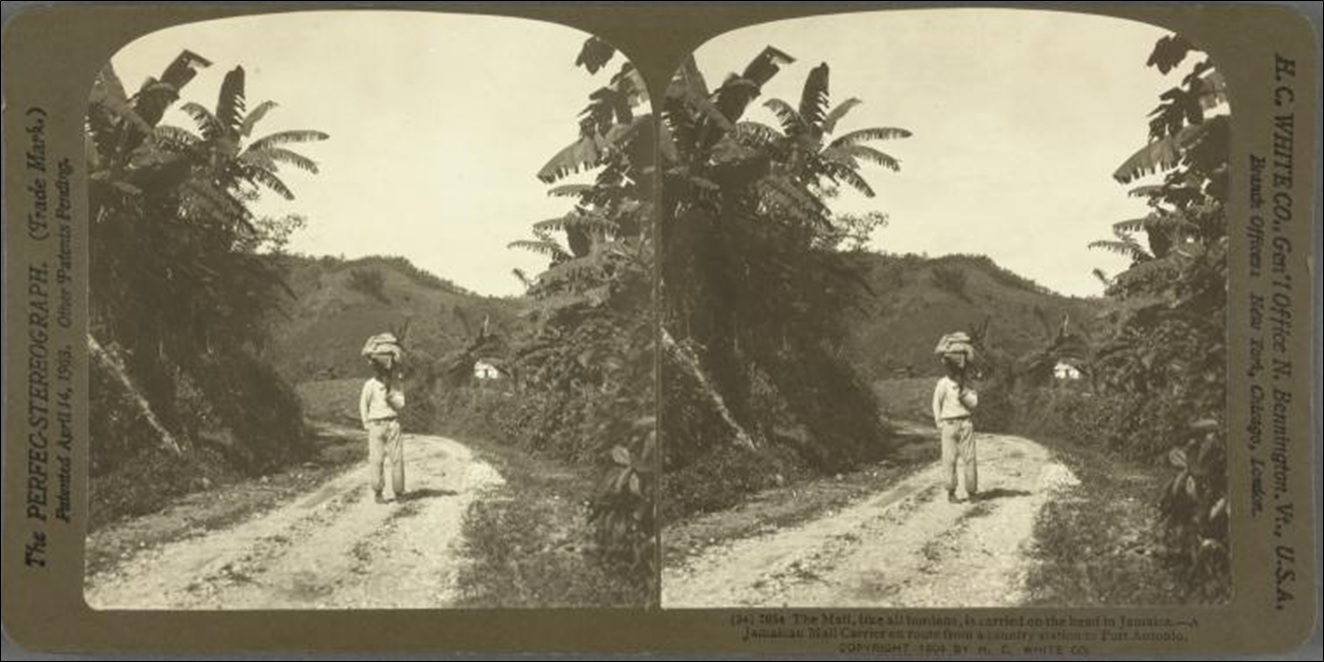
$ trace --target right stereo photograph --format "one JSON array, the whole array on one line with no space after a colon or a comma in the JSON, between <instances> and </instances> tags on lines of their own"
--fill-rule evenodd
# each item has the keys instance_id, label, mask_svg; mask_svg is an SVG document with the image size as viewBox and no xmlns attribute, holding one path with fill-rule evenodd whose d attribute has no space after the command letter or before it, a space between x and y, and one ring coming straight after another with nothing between
<instances>
[{"instance_id":1,"label":"right stereo photograph","mask_svg":"<svg viewBox=\"0 0 1324 662\"><path fill-rule=\"evenodd\" d=\"M1008 9L938 9L858 13L782 21L736 30L706 42L678 67L656 108L661 118L659 429L664 453L659 501L663 608L790 607L966 608L1032 606L1075 607L1222 604L1230 599L1226 407L1227 199L1230 107L1217 63L1182 34L1140 22L1080 14Z\"/></svg>"}]
</instances>

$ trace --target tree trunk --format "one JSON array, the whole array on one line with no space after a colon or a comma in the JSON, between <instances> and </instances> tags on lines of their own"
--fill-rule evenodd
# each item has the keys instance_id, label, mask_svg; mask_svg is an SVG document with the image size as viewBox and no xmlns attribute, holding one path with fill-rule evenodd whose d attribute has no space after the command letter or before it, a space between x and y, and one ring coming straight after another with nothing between
<instances>
[{"instance_id":1,"label":"tree trunk","mask_svg":"<svg viewBox=\"0 0 1324 662\"><path fill-rule=\"evenodd\" d=\"M704 372L697 357L690 351L678 344L665 328L662 331L662 345L674 355L696 381L712 403L716 411L731 430L736 444L752 451L757 449L753 439L732 414L721 395L711 384Z\"/></svg>"},{"instance_id":2,"label":"tree trunk","mask_svg":"<svg viewBox=\"0 0 1324 662\"><path fill-rule=\"evenodd\" d=\"M163 426L151 408L150 404L133 383L123 365L89 333L87 337L89 352L91 356L105 367L115 377L151 428L156 432L163 446L177 455L182 455L183 451L171 432Z\"/></svg>"}]
</instances>

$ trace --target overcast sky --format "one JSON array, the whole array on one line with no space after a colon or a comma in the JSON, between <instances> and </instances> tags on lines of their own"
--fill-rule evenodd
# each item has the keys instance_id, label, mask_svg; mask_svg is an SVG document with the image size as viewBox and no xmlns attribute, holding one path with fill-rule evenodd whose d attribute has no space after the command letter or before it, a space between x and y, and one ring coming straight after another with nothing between
<instances>
[{"instance_id":1,"label":"overcast sky","mask_svg":"<svg viewBox=\"0 0 1324 662\"><path fill-rule=\"evenodd\" d=\"M572 64L585 34L561 26L517 19L392 12L341 11L250 17L185 25L149 35L127 46L112 60L130 92L186 47L215 62L188 86L183 97L213 108L221 79L235 65L246 66L249 108L268 98L282 104L259 125L258 134L293 128L319 129L332 135L327 142L296 146L321 164L321 175L286 174L297 201L263 206L263 212L298 211L310 219L290 248L308 254L394 254L479 293L512 295L522 289L510 270L516 266L534 274L546 264L541 257L505 248L510 241L529 237L530 223L565 213L568 201L549 197L534 173L576 136L575 116L614 68L592 77ZM868 13L780 22L733 31L699 49L699 66L714 84L771 44L796 57L764 91L796 103L807 71L822 61L830 63L832 102L854 96L865 100L839 126L839 132L870 126L898 126L914 131L914 138L877 144L903 162L898 174L867 166L877 199L847 194L833 205L840 211L883 211L891 223L875 237L876 247L894 252L987 254L1000 264L1065 294L1099 294L1101 287L1089 271L1098 266L1113 274L1126 265L1121 258L1085 248L1089 241L1110 236L1110 223L1142 214L1145 206L1109 177L1114 168L1146 140L1146 115L1176 78L1165 79L1143 65L1161 29L1116 19L1033 11L966 9ZM165 121L192 127L190 119L175 111ZM749 118L775 121L760 105Z\"/></svg>"},{"instance_id":2,"label":"overcast sky","mask_svg":"<svg viewBox=\"0 0 1324 662\"><path fill-rule=\"evenodd\" d=\"M1036 11L965 9L867 13L779 22L747 28L718 37L696 51L699 68L713 84L741 68L765 46L772 45L797 58L764 88L764 96L746 118L777 124L760 102L774 96L797 104L807 72L822 62L829 63L832 104L854 97L864 100L838 126L837 133L873 126L903 127L915 133L911 138L872 144L902 161L900 174L869 165L865 174L878 195L874 200L850 192L832 205L837 211L880 211L890 215L890 225L875 235L874 247L894 252L987 254L999 264L1058 291L1078 295L1100 294L1102 287L1090 272L1097 266L1112 274L1126 267L1126 259L1086 247L1091 240L1111 237L1111 222L1143 215L1146 206L1110 177L1113 170L1147 140L1147 113L1157 105L1159 93L1177 84L1177 73L1165 78L1144 65L1155 41L1168 31L1119 19Z\"/></svg>"},{"instance_id":3,"label":"overcast sky","mask_svg":"<svg viewBox=\"0 0 1324 662\"><path fill-rule=\"evenodd\" d=\"M517 266L533 275L546 266L546 258L507 248L509 241L530 238L531 223L568 212L572 201L549 197L535 173L550 157L577 137L577 118L591 91L604 84L610 70L591 76L573 63L586 34L559 25L517 19L420 13L343 11L302 13L228 19L179 26L145 36L122 49L111 61L131 93L147 75L157 75L185 47L213 61L184 91L183 98L214 108L222 77L237 64L246 67L248 108L268 99L281 104L258 125L255 136L287 129L318 129L330 134L329 141L293 146L319 163L318 176L290 170L283 177L298 197L291 203L264 203L263 212L294 211L308 216L308 227L294 236L290 250L316 255L403 255L422 268L483 294L518 294L523 288L510 271ZM164 121L192 128L191 119L175 110Z\"/></svg>"}]
</instances>

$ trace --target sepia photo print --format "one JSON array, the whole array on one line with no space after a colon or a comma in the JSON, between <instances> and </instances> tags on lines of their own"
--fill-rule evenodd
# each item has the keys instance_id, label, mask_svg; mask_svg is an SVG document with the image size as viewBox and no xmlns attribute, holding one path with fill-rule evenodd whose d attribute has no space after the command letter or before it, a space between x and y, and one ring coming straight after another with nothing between
<instances>
[{"instance_id":1,"label":"sepia photo print","mask_svg":"<svg viewBox=\"0 0 1324 662\"><path fill-rule=\"evenodd\" d=\"M4 3L4 343L3 657L37 651L138 653L251 651L980 657L1318 654L1319 280L1319 3L486 3Z\"/></svg>"},{"instance_id":2,"label":"sepia photo print","mask_svg":"<svg viewBox=\"0 0 1324 662\"><path fill-rule=\"evenodd\" d=\"M661 262L665 296L664 441L663 607L988 607L1219 603L1230 591L1224 402L1229 105L1217 64L1178 33L1113 18L1005 9L954 9L865 13L774 22L727 33L706 43L677 70L663 106L677 166L669 167Z\"/></svg>"},{"instance_id":3,"label":"sepia photo print","mask_svg":"<svg viewBox=\"0 0 1324 662\"><path fill-rule=\"evenodd\" d=\"M632 66L598 38L551 24L518 19L395 12L298 12L193 23L149 34L125 46L104 66L89 96L86 127L91 213L91 499L86 598L97 609L253 609L646 606L655 602L651 313L651 134L646 92Z\"/></svg>"}]
</instances>

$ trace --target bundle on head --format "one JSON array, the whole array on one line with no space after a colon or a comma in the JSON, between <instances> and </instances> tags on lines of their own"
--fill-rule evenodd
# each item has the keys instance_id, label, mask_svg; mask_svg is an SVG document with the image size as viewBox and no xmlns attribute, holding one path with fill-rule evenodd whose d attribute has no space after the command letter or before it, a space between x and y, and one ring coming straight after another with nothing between
<instances>
[{"instance_id":1,"label":"bundle on head","mask_svg":"<svg viewBox=\"0 0 1324 662\"><path fill-rule=\"evenodd\" d=\"M959 331L950 333L941 337L935 349L935 354L939 355L946 361L954 361L963 366L975 360L975 351L970 335L964 332Z\"/></svg>"},{"instance_id":2,"label":"bundle on head","mask_svg":"<svg viewBox=\"0 0 1324 662\"><path fill-rule=\"evenodd\" d=\"M374 367L379 367L388 371L393 371L399 367L403 359L403 349L400 341L395 334L387 332L375 335L369 338L361 352Z\"/></svg>"}]
</instances>

